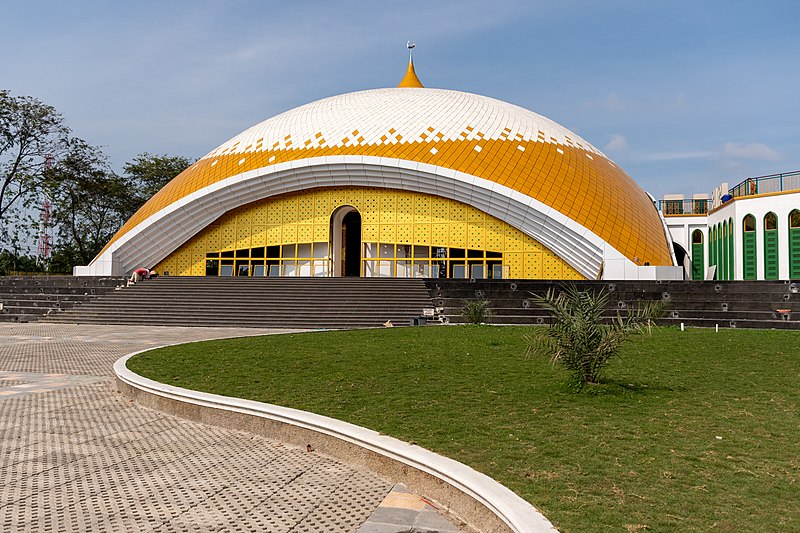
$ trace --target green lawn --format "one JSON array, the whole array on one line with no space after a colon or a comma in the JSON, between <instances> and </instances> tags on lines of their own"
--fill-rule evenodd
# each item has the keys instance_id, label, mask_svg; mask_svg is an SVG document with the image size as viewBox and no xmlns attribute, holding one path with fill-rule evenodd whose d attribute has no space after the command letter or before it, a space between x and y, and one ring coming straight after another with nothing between
<instances>
[{"instance_id":1,"label":"green lawn","mask_svg":"<svg viewBox=\"0 0 800 533\"><path fill-rule=\"evenodd\" d=\"M800 333L746 330L656 330L652 337L636 337L609 369L607 382L575 394L563 385L568 375L542 357L525 358L524 327L455 326L309 333L215 341L161 349L137 356L127 365L137 373L173 385L298 408L352 422L409 441L461 461L503 483L536 506L562 531L800 531Z\"/></svg>"}]
</instances>

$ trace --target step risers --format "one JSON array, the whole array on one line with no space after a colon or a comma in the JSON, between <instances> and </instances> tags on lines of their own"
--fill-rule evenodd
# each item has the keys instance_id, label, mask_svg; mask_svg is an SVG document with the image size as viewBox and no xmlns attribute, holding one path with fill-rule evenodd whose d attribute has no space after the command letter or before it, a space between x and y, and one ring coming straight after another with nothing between
<instances>
[{"instance_id":1,"label":"step risers","mask_svg":"<svg viewBox=\"0 0 800 533\"><path fill-rule=\"evenodd\" d=\"M85 304L43 319L48 322L61 322L158 325L267 327L326 328L380 327L388 320L399 326L408 325L411 319L421 315L423 310L432 306L423 280L307 278L161 278L141 282L112 294L106 294Z\"/></svg>"},{"instance_id":2,"label":"step risers","mask_svg":"<svg viewBox=\"0 0 800 533\"><path fill-rule=\"evenodd\" d=\"M751 327L793 329L800 328L800 283L776 282L605 282L588 281L574 283L581 290L609 290L610 306L607 315L614 316L619 308L624 317L625 309L637 305L637 301L664 301L667 305L665 317L660 323L689 323L709 327L728 327L732 322L739 327ZM546 322L549 314L536 304L530 293L544 294L548 289L558 289L570 283L517 280L427 280L427 285L433 302L452 323L462 323L461 311L467 301L482 297L489 300L493 323L529 324ZM789 316L789 320L784 320L778 309L795 310Z\"/></svg>"}]
</instances>

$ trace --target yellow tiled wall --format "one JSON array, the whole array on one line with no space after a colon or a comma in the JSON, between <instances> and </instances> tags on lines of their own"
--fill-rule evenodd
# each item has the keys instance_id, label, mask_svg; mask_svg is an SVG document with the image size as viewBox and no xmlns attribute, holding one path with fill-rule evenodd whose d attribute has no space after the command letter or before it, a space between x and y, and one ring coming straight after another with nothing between
<instances>
[{"instance_id":1,"label":"yellow tiled wall","mask_svg":"<svg viewBox=\"0 0 800 533\"><path fill-rule=\"evenodd\" d=\"M158 272L168 271L172 275L205 275L205 254L245 248L296 243L329 242L330 216L341 205L351 205L360 212L362 219L362 241L477 249L503 253L503 263L509 266L509 278L584 279L579 273L541 244L511 226L468 205L444 198L406 191L355 188L327 188L280 196L249 204L228 212L155 266Z\"/></svg>"}]
</instances>

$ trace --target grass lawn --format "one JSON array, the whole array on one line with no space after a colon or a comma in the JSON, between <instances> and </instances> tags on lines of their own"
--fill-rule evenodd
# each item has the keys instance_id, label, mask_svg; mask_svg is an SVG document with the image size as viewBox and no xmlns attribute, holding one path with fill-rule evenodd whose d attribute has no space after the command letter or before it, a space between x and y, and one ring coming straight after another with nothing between
<instances>
[{"instance_id":1,"label":"grass lawn","mask_svg":"<svg viewBox=\"0 0 800 533\"><path fill-rule=\"evenodd\" d=\"M750 330L655 330L652 337L636 337L609 367L606 382L574 394L563 385L568 375L543 357L524 357L526 327L453 326L310 333L214 341L160 349L137 356L127 364L134 371L155 380L183 387L288 406L334 417L406 440L458 460L494 478L534 504L562 531L800 531L800 333Z\"/></svg>"}]
</instances>

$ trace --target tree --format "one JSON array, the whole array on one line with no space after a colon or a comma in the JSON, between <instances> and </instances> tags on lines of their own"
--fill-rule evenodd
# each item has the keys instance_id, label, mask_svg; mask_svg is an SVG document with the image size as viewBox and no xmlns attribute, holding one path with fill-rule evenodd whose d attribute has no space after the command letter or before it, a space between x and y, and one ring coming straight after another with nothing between
<instances>
[{"instance_id":1,"label":"tree","mask_svg":"<svg viewBox=\"0 0 800 533\"><path fill-rule=\"evenodd\" d=\"M170 181L193 163L190 159L182 156L154 155L146 152L136 156L131 162L125 164L123 168L123 175L130 187L131 192L130 201L125 207L123 217L126 221L151 197L164 187Z\"/></svg>"},{"instance_id":2,"label":"tree","mask_svg":"<svg viewBox=\"0 0 800 533\"><path fill-rule=\"evenodd\" d=\"M621 347L633 334L640 333L656 318L663 314L665 303L658 301L646 302L637 307L629 308L624 318L619 312L608 324L603 324L610 297L603 291L598 292L580 291L575 285L570 285L559 293L550 288L544 296L533 294L532 299L549 311L554 320L550 327L540 329L536 334L526 337L529 342L528 353L541 353L549 356L553 364L559 363L572 373L574 384L580 388L587 384L599 382L603 371L612 357L617 356Z\"/></svg>"},{"instance_id":3,"label":"tree","mask_svg":"<svg viewBox=\"0 0 800 533\"><path fill-rule=\"evenodd\" d=\"M74 138L69 141L68 153L48 172L48 189L54 205L53 216L58 237L55 249L60 269L67 269L69 260L80 264L88 264L111 238L124 221L123 213L130 196L129 183L112 171L104 154L97 148L91 146L79 139Z\"/></svg>"},{"instance_id":4,"label":"tree","mask_svg":"<svg viewBox=\"0 0 800 533\"><path fill-rule=\"evenodd\" d=\"M41 272L41 266L37 263L36 258L26 254L21 254L15 249L11 250L0 250L0 276L4 276L9 275L14 272Z\"/></svg>"},{"instance_id":5,"label":"tree","mask_svg":"<svg viewBox=\"0 0 800 533\"><path fill-rule=\"evenodd\" d=\"M0 90L0 223L4 222L12 209L19 203L29 202L35 199L42 187L45 169L49 162L59 158L66 148L68 143L69 129L64 125L62 116L52 107L44 104L37 99L28 96L14 97L8 91Z\"/></svg>"}]
</instances>

